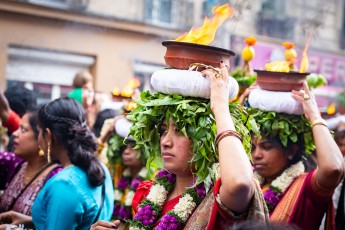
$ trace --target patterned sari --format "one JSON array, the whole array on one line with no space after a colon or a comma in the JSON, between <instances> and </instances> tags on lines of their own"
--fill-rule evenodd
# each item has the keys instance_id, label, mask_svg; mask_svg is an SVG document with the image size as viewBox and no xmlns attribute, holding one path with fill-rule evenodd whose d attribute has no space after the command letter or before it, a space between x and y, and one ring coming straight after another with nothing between
<instances>
[{"instance_id":1,"label":"patterned sari","mask_svg":"<svg viewBox=\"0 0 345 230\"><path fill-rule=\"evenodd\" d=\"M326 218L325 229L335 229L334 218L334 214L332 200L332 195L334 190L329 190L321 187L317 182L315 176L316 169L308 173L305 173L296 178L295 180L285 193L275 209L270 215L271 222L290 223L294 224L303 229L319 229L324 214L326 211Z\"/></svg>"},{"instance_id":2,"label":"patterned sari","mask_svg":"<svg viewBox=\"0 0 345 230\"><path fill-rule=\"evenodd\" d=\"M248 220L246 221L260 222L269 225L269 220L268 211L265 205L263 197L260 188L259 183L255 180L254 184L255 188L253 199L248 209L248 212L241 215L236 215L230 210L222 204L219 198L219 192L221 184L221 180L219 179L212 190L211 190L189 218L184 228L190 230L195 230L206 229L210 230L215 229L229 229L235 222ZM140 203L148 194L152 185L152 181L145 181L140 184L134 197L132 205L134 212L137 212L137 208ZM163 215L170 210L178 203L180 196L179 196L165 203L163 207L162 214Z\"/></svg>"},{"instance_id":3,"label":"patterned sari","mask_svg":"<svg viewBox=\"0 0 345 230\"><path fill-rule=\"evenodd\" d=\"M12 210L23 214L31 216L31 208L35 200L37 195L43 186L46 181L61 170L61 168L55 169L46 175L39 177L34 181L29 186L20 196L20 194L26 185L24 181L24 174L27 166L27 162L22 164L22 165L19 171L15 175L3 193L0 198L0 212L10 211L10 207L14 201L15 201ZM18 197L16 201L15 200Z\"/></svg>"}]
</instances>

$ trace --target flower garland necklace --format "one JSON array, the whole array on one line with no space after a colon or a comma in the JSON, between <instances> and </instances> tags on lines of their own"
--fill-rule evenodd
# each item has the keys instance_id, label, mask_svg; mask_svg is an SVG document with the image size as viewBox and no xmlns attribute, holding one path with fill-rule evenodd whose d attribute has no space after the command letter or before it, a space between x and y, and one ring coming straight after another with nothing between
<instances>
[{"instance_id":1,"label":"flower garland necklace","mask_svg":"<svg viewBox=\"0 0 345 230\"><path fill-rule=\"evenodd\" d=\"M156 227L154 226L161 214L162 208L168 197L168 195L174 187L176 180L176 175L165 170L161 170L155 177L155 179L149 193L146 198L142 201L138 207L138 211L130 222L130 230L139 230L154 229L158 230L169 229L175 230L182 229L188 219L193 212L195 208L199 205L206 195L206 190L203 182L193 187L187 188L173 209L168 212L161 218L159 223Z\"/></svg>"},{"instance_id":2,"label":"flower garland necklace","mask_svg":"<svg viewBox=\"0 0 345 230\"><path fill-rule=\"evenodd\" d=\"M114 203L113 218L116 219L127 220L132 218L132 202L135 192L137 188L140 183L148 178L149 178L148 173L148 171L144 165L135 178L131 179L129 167L125 169L122 176L117 184L117 185L114 191L114 195L115 199ZM126 190L127 188L127 192L126 194ZM123 203L123 199L125 199L124 201Z\"/></svg>"},{"instance_id":3,"label":"flower garland necklace","mask_svg":"<svg viewBox=\"0 0 345 230\"><path fill-rule=\"evenodd\" d=\"M292 165L288 168L278 177L274 180L272 182L269 187L264 193L264 198L270 213L272 213L287 189L297 177L304 173L305 169L304 165L303 165L302 161L300 161L295 164ZM259 181L261 186L262 186L265 180L265 179L256 172L254 172L255 176L257 177Z\"/></svg>"}]
</instances>

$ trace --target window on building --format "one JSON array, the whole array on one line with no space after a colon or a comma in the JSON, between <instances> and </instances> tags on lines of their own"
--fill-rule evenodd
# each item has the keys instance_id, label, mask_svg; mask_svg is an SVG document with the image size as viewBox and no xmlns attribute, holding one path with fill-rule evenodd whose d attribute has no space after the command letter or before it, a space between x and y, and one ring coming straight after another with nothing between
<instances>
[{"instance_id":1,"label":"window on building","mask_svg":"<svg viewBox=\"0 0 345 230\"><path fill-rule=\"evenodd\" d=\"M78 11L84 10L86 9L88 5L90 0L28 0L28 2L35 4L51 7L56 8L68 9L75 10L80 10Z\"/></svg>"},{"instance_id":2,"label":"window on building","mask_svg":"<svg viewBox=\"0 0 345 230\"><path fill-rule=\"evenodd\" d=\"M261 11L257 14L258 19L255 21L257 22L256 26L258 34L268 36L285 39L293 39L294 34L293 33L296 20L286 14L285 9L285 4L289 4L283 0L262 0Z\"/></svg>"},{"instance_id":3,"label":"window on building","mask_svg":"<svg viewBox=\"0 0 345 230\"><path fill-rule=\"evenodd\" d=\"M141 84L139 89L141 90L139 91L144 91L148 90L153 91L153 89L151 85L151 77L152 75L155 71L163 69L166 66L149 63L147 63L139 61L135 61L133 65L134 76L138 78L139 79Z\"/></svg>"},{"instance_id":4,"label":"window on building","mask_svg":"<svg viewBox=\"0 0 345 230\"><path fill-rule=\"evenodd\" d=\"M176 1L170 0L144 0L144 20L147 22L154 24L163 26L165 25L167 26L176 25L175 14L176 16Z\"/></svg>"},{"instance_id":5,"label":"window on building","mask_svg":"<svg viewBox=\"0 0 345 230\"><path fill-rule=\"evenodd\" d=\"M340 38L340 45L341 49L345 49L345 2L343 5L343 15L342 26Z\"/></svg>"},{"instance_id":6,"label":"window on building","mask_svg":"<svg viewBox=\"0 0 345 230\"><path fill-rule=\"evenodd\" d=\"M26 88L37 91L39 103L42 103L64 96L72 89L71 85L76 73L83 70L88 70L95 64L95 58L90 56L52 51L53 50L45 50L19 46L10 46L8 50L8 62L5 74L8 87L17 84L24 85Z\"/></svg>"}]
</instances>

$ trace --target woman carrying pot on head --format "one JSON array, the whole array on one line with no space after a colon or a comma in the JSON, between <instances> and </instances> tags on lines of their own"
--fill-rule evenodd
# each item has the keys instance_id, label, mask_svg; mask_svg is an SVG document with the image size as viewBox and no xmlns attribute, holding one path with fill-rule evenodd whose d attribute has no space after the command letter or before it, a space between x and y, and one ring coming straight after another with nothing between
<instances>
[{"instance_id":1,"label":"woman carrying pot on head","mask_svg":"<svg viewBox=\"0 0 345 230\"><path fill-rule=\"evenodd\" d=\"M95 154L97 147L96 139L86 124L82 107L78 102L73 99L67 98L62 98L53 101L41 107L38 114L39 144L50 159L58 159L64 168L61 172L48 181L38 195L32 208L32 217L12 212L0 215L1 220L5 219L9 220L13 223L32 224L38 229L89 229L92 223L100 219L110 220L111 215L113 208L113 187L109 173L105 166L100 163Z\"/></svg>"},{"instance_id":2,"label":"woman carrying pot on head","mask_svg":"<svg viewBox=\"0 0 345 230\"><path fill-rule=\"evenodd\" d=\"M327 215L325 229L334 229L334 217L332 210L332 194L344 176L344 162L340 151L330 132L321 116L313 93L309 91L307 84L304 81L302 90L289 92L276 92L263 90L257 87L250 88L249 103L253 108L250 112L260 126L262 135L253 139L252 156L255 172L260 179L262 191L267 205L270 211L270 218L271 222L293 223L302 229L318 229L325 211ZM317 168L306 174L302 158L307 156L316 149Z\"/></svg>"},{"instance_id":3,"label":"woman carrying pot on head","mask_svg":"<svg viewBox=\"0 0 345 230\"><path fill-rule=\"evenodd\" d=\"M61 170L61 166L59 164L52 162L48 162L47 156L44 153L40 148L38 142L38 133L37 126L38 114L37 116L38 109L29 109L23 116L20 122L19 128L13 133L14 139L13 144L14 154L9 152L0 153L1 164L1 174L7 178L1 178L1 181L6 182L4 193L0 195L0 214L10 210L31 216L31 208L35 200L38 193L46 182L54 175ZM1 219L0 222L4 222Z\"/></svg>"},{"instance_id":4,"label":"woman carrying pot on head","mask_svg":"<svg viewBox=\"0 0 345 230\"><path fill-rule=\"evenodd\" d=\"M236 105L229 106L230 87L234 87L237 82L229 77L227 68L222 63L220 72L214 72L215 68L206 70L201 73L196 71L174 70L166 70L158 71L156 75L162 75L161 78L164 82L164 75L171 73L177 81L198 75L198 77L206 76L209 82L210 100L159 93L152 95L147 92L142 93L138 106L128 117L133 123L130 133L137 142L137 146L142 146L148 156L148 164L153 167L162 169L156 175L153 181L145 181L140 184L132 203L135 214L130 224L130 229L207 229L224 229L237 221L248 220L266 223L268 216L263 203L263 199L259 186L255 181L249 160L242 142L250 149L250 140L249 131L242 121L244 117L250 124L256 125ZM120 222L108 223L100 221L93 225L91 229L116 228Z\"/></svg>"},{"instance_id":5,"label":"woman carrying pot on head","mask_svg":"<svg viewBox=\"0 0 345 230\"><path fill-rule=\"evenodd\" d=\"M132 200L136 190L140 182L150 179L150 177L145 165L146 161L144 153L138 149L134 149L136 144L132 137L128 136L132 123L126 119L123 115L115 116L114 120L102 134L100 138L104 143L104 137L110 136L108 143L107 154L109 169L113 178L114 190L114 207L112 219L117 220L123 220L123 224L121 225L121 229L125 228L125 220L132 220ZM125 114L131 111L127 105L124 109Z\"/></svg>"}]
</instances>

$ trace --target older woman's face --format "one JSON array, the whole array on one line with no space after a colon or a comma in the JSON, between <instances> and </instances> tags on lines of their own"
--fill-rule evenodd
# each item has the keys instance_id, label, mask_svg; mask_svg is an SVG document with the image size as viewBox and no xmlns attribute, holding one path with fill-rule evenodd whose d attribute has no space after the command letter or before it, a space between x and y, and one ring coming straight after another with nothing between
<instances>
[{"instance_id":1,"label":"older woman's face","mask_svg":"<svg viewBox=\"0 0 345 230\"><path fill-rule=\"evenodd\" d=\"M26 160L31 157L34 156L38 156L39 147L38 146L38 142L34 132L29 122L29 116L30 115L26 114L22 117L21 122L19 128L13 133L14 137L13 145L14 151L14 152L17 156L21 157Z\"/></svg>"},{"instance_id":2,"label":"older woman's face","mask_svg":"<svg viewBox=\"0 0 345 230\"><path fill-rule=\"evenodd\" d=\"M270 183L284 171L289 165L288 155L284 151L281 146L277 143L275 143L264 137L263 137L259 141L257 137L253 137L252 142L253 142L252 147L252 158L254 163L254 167L257 173L265 178L268 183Z\"/></svg>"},{"instance_id":3,"label":"older woman's face","mask_svg":"<svg viewBox=\"0 0 345 230\"><path fill-rule=\"evenodd\" d=\"M138 156L139 151L138 150L134 150L133 147L136 145L134 144L127 144L127 145L123 152L122 153L122 161L124 165L124 166L129 167L139 167L143 166L143 162L142 161Z\"/></svg>"},{"instance_id":4,"label":"older woman's face","mask_svg":"<svg viewBox=\"0 0 345 230\"><path fill-rule=\"evenodd\" d=\"M161 129L162 133L161 134L160 144L162 157L166 169L172 172L177 175L181 176L186 175L191 175L191 167L189 162L193 156L191 151L193 142L181 133L180 135L178 128L174 126L174 124L171 119L168 127L166 123L162 123Z\"/></svg>"}]
</instances>

